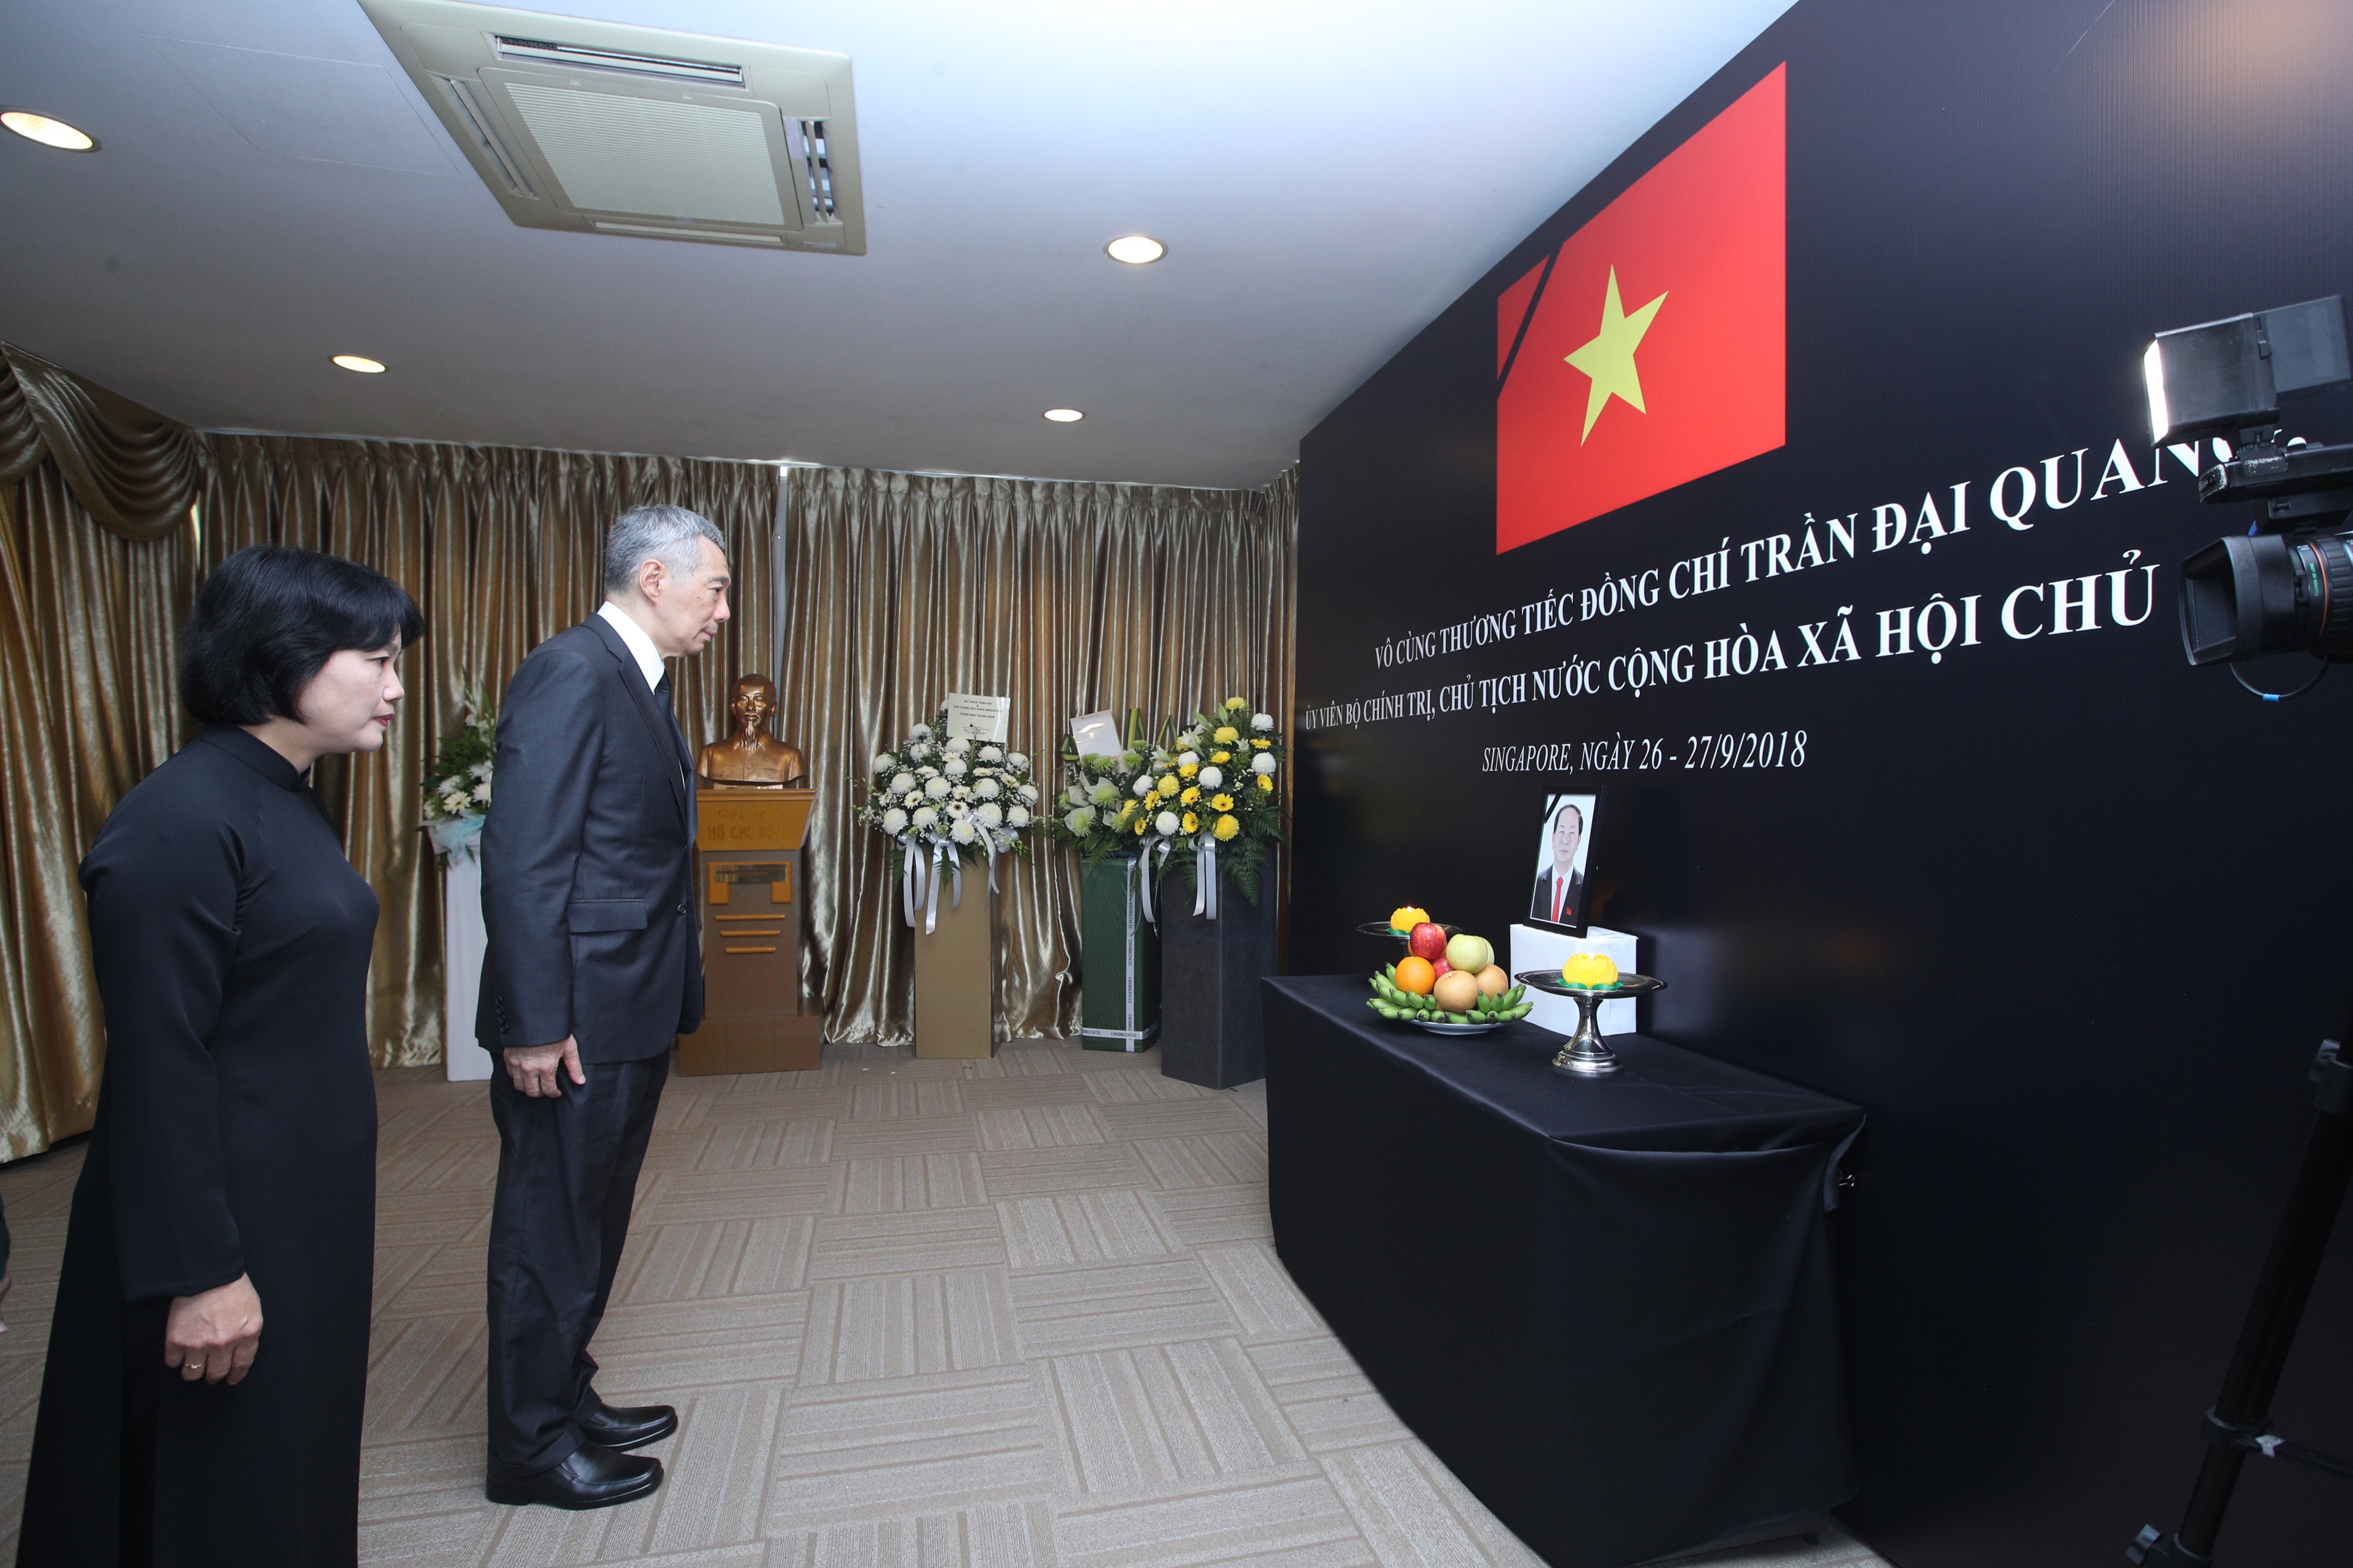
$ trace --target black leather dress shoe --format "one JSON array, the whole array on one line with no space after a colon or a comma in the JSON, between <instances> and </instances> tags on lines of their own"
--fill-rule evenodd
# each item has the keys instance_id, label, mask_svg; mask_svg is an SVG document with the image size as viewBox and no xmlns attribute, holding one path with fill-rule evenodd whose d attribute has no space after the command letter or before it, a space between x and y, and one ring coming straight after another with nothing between
<instances>
[{"instance_id":1,"label":"black leather dress shoe","mask_svg":"<svg viewBox=\"0 0 2353 1568\"><path fill-rule=\"evenodd\" d=\"M485 1486L485 1499L493 1503L512 1505L536 1503L571 1510L591 1510L622 1503L654 1492L661 1483L663 1470L658 1459L624 1456L596 1444L586 1444L555 1467L515 1479L489 1479Z\"/></svg>"},{"instance_id":2,"label":"black leather dress shoe","mask_svg":"<svg viewBox=\"0 0 2353 1568\"><path fill-rule=\"evenodd\" d=\"M615 1451L633 1449L673 1435L679 1426L674 1407L664 1405L615 1408L599 1402L596 1413L578 1424L585 1441Z\"/></svg>"}]
</instances>

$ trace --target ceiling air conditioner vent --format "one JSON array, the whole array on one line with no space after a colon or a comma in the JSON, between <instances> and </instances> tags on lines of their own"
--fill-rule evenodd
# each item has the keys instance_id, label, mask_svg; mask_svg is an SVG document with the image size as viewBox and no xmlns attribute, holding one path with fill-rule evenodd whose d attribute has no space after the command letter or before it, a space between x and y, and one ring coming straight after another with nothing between
<instances>
[{"instance_id":1,"label":"ceiling air conditioner vent","mask_svg":"<svg viewBox=\"0 0 2353 1568\"><path fill-rule=\"evenodd\" d=\"M511 219L520 226L643 237L860 255L865 248L849 61L840 54L545 15L456 0L361 0L362 5Z\"/></svg>"},{"instance_id":2,"label":"ceiling air conditioner vent","mask_svg":"<svg viewBox=\"0 0 2353 1568\"><path fill-rule=\"evenodd\" d=\"M496 41L500 58L512 62L601 69L679 81L698 82L739 89L746 87L744 69L741 66L691 61L587 47L564 43L497 35Z\"/></svg>"},{"instance_id":3,"label":"ceiling air conditioner vent","mask_svg":"<svg viewBox=\"0 0 2353 1568\"><path fill-rule=\"evenodd\" d=\"M523 172L522 159L501 142L494 121L476 97L477 84L437 74L432 79L438 84L473 140L470 143L462 134L459 143L470 150L478 145L494 165L511 194L518 198L537 201L541 196Z\"/></svg>"},{"instance_id":4,"label":"ceiling air conditioner vent","mask_svg":"<svg viewBox=\"0 0 2353 1568\"><path fill-rule=\"evenodd\" d=\"M788 125L787 142L802 175L809 208L818 222L838 223L837 200L828 147L828 129L826 121L804 119Z\"/></svg>"}]
</instances>

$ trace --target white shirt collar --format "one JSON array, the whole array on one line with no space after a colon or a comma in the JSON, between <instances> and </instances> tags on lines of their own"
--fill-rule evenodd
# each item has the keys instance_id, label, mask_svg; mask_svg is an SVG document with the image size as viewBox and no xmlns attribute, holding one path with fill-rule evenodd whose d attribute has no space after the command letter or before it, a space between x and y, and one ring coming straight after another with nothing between
<instances>
[{"instance_id":1,"label":"white shirt collar","mask_svg":"<svg viewBox=\"0 0 2353 1568\"><path fill-rule=\"evenodd\" d=\"M615 627L634 657L649 688L658 689L664 673L662 657L648 633L616 604L607 601L596 613Z\"/></svg>"}]
</instances>

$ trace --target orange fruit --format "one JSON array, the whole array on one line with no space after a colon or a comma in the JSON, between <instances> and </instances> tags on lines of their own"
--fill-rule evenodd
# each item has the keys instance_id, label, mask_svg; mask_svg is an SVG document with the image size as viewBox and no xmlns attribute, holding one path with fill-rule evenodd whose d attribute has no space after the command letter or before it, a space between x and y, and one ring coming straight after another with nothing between
<instances>
[{"instance_id":1,"label":"orange fruit","mask_svg":"<svg viewBox=\"0 0 2353 1568\"><path fill-rule=\"evenodd\" d=\"M1401 990L1419 994L1428 994L1432 991L1436 978L1433 965L1427 960L1415 956L1407 956L1398 963L1394 981Z\"/></svg>"}]
</instances>

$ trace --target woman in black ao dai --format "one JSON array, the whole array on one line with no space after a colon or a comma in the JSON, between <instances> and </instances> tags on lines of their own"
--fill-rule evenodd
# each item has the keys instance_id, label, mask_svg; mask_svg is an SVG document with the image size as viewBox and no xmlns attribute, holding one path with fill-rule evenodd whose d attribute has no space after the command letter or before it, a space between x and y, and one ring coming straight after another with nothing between
<instances>
[{"instance_id":1,"label":"woman in black ao dai","mask_svg":"<svg viewBox=\"0 0 2353 1568\"><path fill-rule=\"evenodd\" d=\"M209 727L120 802L80 868L109 1039L100 1104L73 1205L26 1489L19 1568L343 1568L356 1558L356 1504L372 1279L376 1118L364 1014L377 905L306 781L318 755L379 749L402 691L394 661L423 628L409 595L371 569L309 552L261 545L235 554L206 579L183 637L180 680L185 705Z\"/></svg>"}]
</instances>

